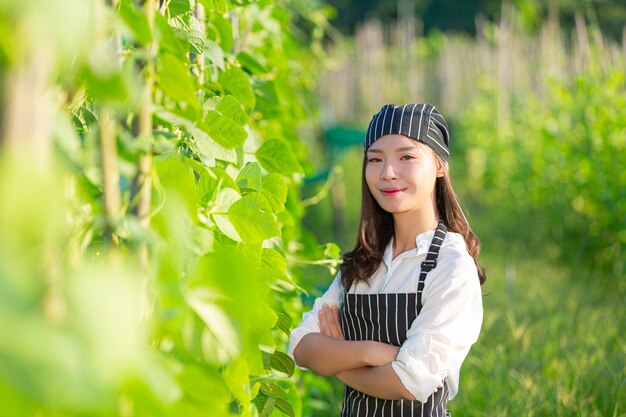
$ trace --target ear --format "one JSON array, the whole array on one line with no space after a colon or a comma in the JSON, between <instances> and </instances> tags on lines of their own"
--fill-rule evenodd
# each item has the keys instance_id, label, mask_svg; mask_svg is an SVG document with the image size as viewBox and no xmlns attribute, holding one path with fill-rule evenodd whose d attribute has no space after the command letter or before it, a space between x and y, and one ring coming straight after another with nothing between
<instances>
[{"instance_id":1,"label":"ear","mask_svg":"<svg viewBox=\"0 0 626 417\"><path fill-rule=\"evenodd\" d=\"M448 165L445 161L444 163L440 158L436 158L436 167L437 165L436 173L436 177L438 178L443 177L447 174L448 170Z\"/></svg>"}]
</instances>

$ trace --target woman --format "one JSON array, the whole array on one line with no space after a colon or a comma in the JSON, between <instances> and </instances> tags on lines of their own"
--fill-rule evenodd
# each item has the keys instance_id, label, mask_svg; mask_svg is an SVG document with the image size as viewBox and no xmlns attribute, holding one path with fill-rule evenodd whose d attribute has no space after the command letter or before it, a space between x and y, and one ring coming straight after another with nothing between
<instances>
[{"instance_id":1,"label":"woman","mask_svg":"<svg viewBox=\"0 0 626 417\"><path fill-rule=\"evenodd\" d=\"M460 367L472 344L477 340L482 322L482 298L480 286L485 280L484 270L475 262L481 245L462 213L448 176L449 136L446 122L434 106L427 104L410 104L399 106L389 104L384 106L371 120L365 137L362 182L362 205L357 242L353 250L345 254L340 270L326 293L316 301L312 310L304 315L301 325L292 331L288 351L300 367L310 369L323 376L335 376L346 385L341 416L440 416L449 415L446 404L458 391Z\"/></svg>"}]
</instances>

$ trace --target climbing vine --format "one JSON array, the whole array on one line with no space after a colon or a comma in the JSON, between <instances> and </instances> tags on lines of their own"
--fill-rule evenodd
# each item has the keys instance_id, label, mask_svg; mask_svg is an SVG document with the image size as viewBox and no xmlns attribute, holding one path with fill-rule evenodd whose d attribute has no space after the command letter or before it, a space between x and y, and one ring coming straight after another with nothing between
<instances>
[{"instance_id":1,"label":"climbing vine","mask_svg":"<svg viewBox=\"0 0 626 417\"><path fill-rule=\"evenodd\" d=\"M289 378L295 365L284 352L293 314L299 304L296 267L285 259L310 258L317 249L301 240L299 185L309 169L305 143L316 109L310 92L320 63L328 11L312 1L178 0L60 1L29 0L21 2L0 2L3 117L0 158L0 327L4 336L0 342L0 396L8 415L243 416L300 415L300 396Z\"/></svg>"}]
</instances>

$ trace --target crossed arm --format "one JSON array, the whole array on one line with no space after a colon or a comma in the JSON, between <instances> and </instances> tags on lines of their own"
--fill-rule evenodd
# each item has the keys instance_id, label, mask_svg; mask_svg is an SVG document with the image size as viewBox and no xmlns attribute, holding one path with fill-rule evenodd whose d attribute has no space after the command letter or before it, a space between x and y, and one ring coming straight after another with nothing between
<instances>
[{"instance_id":1,"label":"crossed arm","mask_svg":"<svg viewBox=\"0 0 626 417\"><path fill-rule=\"evenodd\" d=\"M294 357L298 365L306 367L323 376L329 376L333 375L347 385L366 394L382 399L396 400L401 399L416 400L413 396L404 386L391 366L391 362L395 360L399 350L397 346L375 341L349 341L344 338L339 322L339 309L335 306L324 305L319 314L319 319L321 333L310 333L303 337L294 350Z\"/></svg>"}]
</instances>

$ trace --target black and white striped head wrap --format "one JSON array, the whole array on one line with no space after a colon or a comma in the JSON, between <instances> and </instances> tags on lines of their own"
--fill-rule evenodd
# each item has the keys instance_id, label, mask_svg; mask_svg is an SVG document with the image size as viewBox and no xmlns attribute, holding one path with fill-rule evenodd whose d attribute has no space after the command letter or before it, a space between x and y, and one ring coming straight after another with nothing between
<instances>
[{"instance_id":1,"label":"black and white striped head wrap","mask_svg":"<svg viewBox=\"0 0 626 417\"><path fill-rule=\"evenodd\" d=\"M430 104L407 104L399 106L392 104L388 104L383 106L379 112L374 115L370 123L365 138L364 147L365 151L380 137L391 134L399 134L424 143L432 148L444 161L448 161L449 155L449 133L446 121L436 108Z\"/></svg>"}]
</instances>

